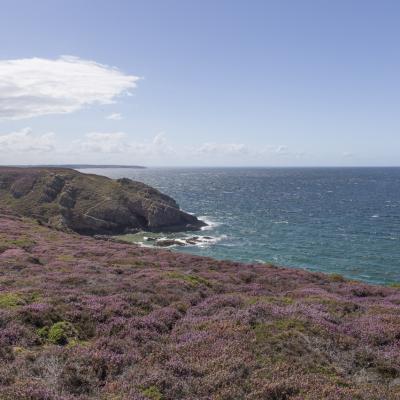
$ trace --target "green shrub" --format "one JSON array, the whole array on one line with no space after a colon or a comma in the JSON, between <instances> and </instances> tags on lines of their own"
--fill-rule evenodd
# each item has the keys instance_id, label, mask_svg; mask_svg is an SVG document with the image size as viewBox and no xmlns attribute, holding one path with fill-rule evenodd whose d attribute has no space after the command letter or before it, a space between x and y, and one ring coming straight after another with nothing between
<instances>
[{"instance_id":1,"label":"green shrub","mask_svg":"<svg viewBox=\"0 0 400 400\"><path fill-rule=\"evenodd\" d=\"M0 308L12 308L17 306L22 305L25 303L24 301L19 294L15 293L5 293L1 294L0 292Z\"/></svg>"},{"instance_id":2,"label":"green shrub","mask_svg":"<svg viewBox=\"0 0 400 400\"><path fill-rule=\"evenodd\" d=\"M333 282L345 282L345 278L340 274L334 273L336 274L333 274L329 275L329 280Z\"/></svg>"},{"instance_id":3,"label":"green shrub","mask_svg":"<svg viewBox=\"0 0 400 400\"><path fill-rule=\"evenodd\" d=\"M43 339L47 339L48 337L49 329L50 328L46 326L41 328L40 327L37 331L37 334Z\"/></svg>"},{"instance_id":4,"label":"green shrub","mask_svg":"<svg viewBox=\"0 0 400 400\"><path fill-rule=\"evenodd\" d=\"M162 400L163 397L161 393L157 387L155 386L150 386L142 391L142 394L151 400Z\"/></svg>"},{"instance_id":5,"label":"green shrub","mask_svg":"<svg viewBox=\"0 0 400 400\"><path fill-rule=\"evenodd\" d=\"M50 343L60 345L65 345L69 343L69 341L74 340L77 336L76 330L72 324L68 322L63 321L59 321L50 327L45 327L38 329L37 333L41 338L49 341Z\"/></svg>"}]
</instances>

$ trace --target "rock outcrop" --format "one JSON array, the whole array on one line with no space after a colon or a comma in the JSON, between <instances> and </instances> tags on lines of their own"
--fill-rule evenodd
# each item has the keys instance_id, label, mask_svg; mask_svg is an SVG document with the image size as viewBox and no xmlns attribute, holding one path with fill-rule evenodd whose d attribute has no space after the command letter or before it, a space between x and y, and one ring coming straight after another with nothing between
<instances>
[{"instance_id":1,"label":"rock outcrop","mask_svg":"<svg viewBox=\"0 0 400 400\"><path fill-rule=\"evenodd\" d=\"M205 224L194 216L181 211L174 199L145 184L125 178L117 180L113 180L103 176L81 173L71 169L49 168L24 168L2 167L0 171L0 202L22 215L34 218L55 228L70 230L83 234L115 234L133 232L138 230L157 231L169 231L196 230Z\"/></svg>"}]
</instances>

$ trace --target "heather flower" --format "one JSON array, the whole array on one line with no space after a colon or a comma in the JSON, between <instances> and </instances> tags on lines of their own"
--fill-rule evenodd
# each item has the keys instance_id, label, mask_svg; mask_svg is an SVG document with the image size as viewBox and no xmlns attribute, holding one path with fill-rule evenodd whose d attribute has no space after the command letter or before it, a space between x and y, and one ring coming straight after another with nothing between
<instances>
[{"instance_id":1,"label":"heather flower","mask_svg":"<svg viewBox=\"0 0 400 400\"><path fill-rule=\"evenodd\" d=\"M265 399L394 400L399 398L400 356L400 292L395 289L336 279L322 274L258 264L248 265L144 248L53 231L24 220L0 215L0 236L16 240L20 232L24 232L26 243L37 243L24 249L7 253L0 258L0 296L11 293L0 308L0 398L6 400L81 400L106 399L120 400L215 399Z\"/></svg>"}]
</instances>

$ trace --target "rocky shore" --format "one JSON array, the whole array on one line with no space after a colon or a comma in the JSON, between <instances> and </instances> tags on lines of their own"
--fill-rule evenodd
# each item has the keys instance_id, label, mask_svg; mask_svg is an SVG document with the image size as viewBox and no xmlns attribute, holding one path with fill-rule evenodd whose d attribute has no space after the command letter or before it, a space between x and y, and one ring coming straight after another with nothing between
<instances>
[{"instance_id":1,"label":"rocky shore","mask_svg":"<svg viewBox=\"0 0 400 400\"><path fill-rule=\"evenodd\" d=\"M327 275L260 264L248 265L107 241L51 229L33 220L4 209L0 213L0 399L5 400L90 400L98 399L129 400L229 399L248 400L268 399L283 400L327 399L334 400L394 400L400 398L400 289L347 281L338 275Z\"/></svg>"}]
</instances>

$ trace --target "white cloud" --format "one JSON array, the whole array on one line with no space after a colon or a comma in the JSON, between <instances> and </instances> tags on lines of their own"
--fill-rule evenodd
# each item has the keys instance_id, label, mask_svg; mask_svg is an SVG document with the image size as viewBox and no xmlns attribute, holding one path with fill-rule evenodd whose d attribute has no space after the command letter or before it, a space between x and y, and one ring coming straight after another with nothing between
<instances>
[{"instance_id":1,"label":"white cloud","mask_svg":"<svg viewBox=\"0 0 400 400\"><path fill-rule=\"evenodd\" d=\"M48 152L53 151L55 145L54 138L54 133L46 133L39 135L33 135L31 128L25 128L18 131L6 134L0 135L0 151L9 153L12 152L18 153L19 152Z\"/></svg>"},{"instance_id":2,"label":"white cloud","mask_svg":"<svg viewBox=\"0 0 400 400\"><path fill-rule=\"evenodd\" d=\"M112 132L108 133L98 132L93 132L85 135L83 139L79 140L73 142L72 146L69 150L70 153L78 152L83 154L86 153L123 153L127 155L138 156L161 156L170 155L175 152L174 148L167 143L167 138L163 132L158 133L154 138L148 141L137 141L129 140L129 136L123 132Z\"/></svg>"},{"instance_id":3,"label":"white cloud","mask_svg":"<svg viewBox=\"0 0 400 400\"><path fill-rule=\"evenodd\" d=\"M160 132L153 138L152 143L156 146L165 146L167 142L166 136L164 132Z\"/></svg>"},{"instance_id":4,"label":"white cloud","mask_svg":"<svg viewBox=\"0 0 400 400\"><path fill-rule=\"evenodd\" d=\"M109 115L106 118L106 119L111 120L121 120L123 119L122 114L118 113L113 113Z\"/></svg>"},{"instance_id":5,"label":"white cloud","mask_svg":"<svg viewBox=\"0 0 400 400\"><path fill-rule=\"evenodd\" d=\"M115 102L116 97L135 87L138 77L124 74L116 68L71 56L63 56L55 60L38 58L7 60L0 60L0 119L19 119L49 114L68 113L78 110L86 106L96 104L109 104Z\"/></svg>"},{"instance_id":6,"label":"white cloud","mask_svg":"<svg viewBox=\"0 0 400 400\"><path fill-rule=\"evenodd\" d=\"M287 153L289 149L288 146L282 145L280 145L275 148L275 152L279 154Z\"/></svg>"},{"instance_id":7,"label":"white cloud","mask_svg":"<svg viewBox=\"0 0 400 400\"><path fill-rule=\"evenodd\" d=\"M350 152L344 152L340 155L344 158L352 158L356 155L354 153Z\"/></svg>"},{"instance_id":8,"label":"white cloud","mask_svg":"<svg viewBox=\"0 0 400 400\"><path fill-rule=\"evenodd\" d=\"M246 154L249 152L249 148L245 144L231 143L216 143L211 142L200 145L196 151L198 153L203 154L226 155L233 155Z\"/></svg>"},{"instance_id":9,"label":"white cloud","mask_svg":"<svg viewBox=\"0 0 400 400\"><path fill-rule=\"evenodd\" d=\"M261 157L270 156L268 157L277 156L284 156L293 154L287 145L268 145L252 146L241 143L223 143L207 142L193 149L193 153L202 155L229 156L240 156Z\"/></svg>"},{"instance_id":10,"label":"white cloud","mask_svg":"<svg viewBox=\"0 0 400 400\"><path fill-rule=\"evenodd\" d=\"M184 164L201 165L238 165L242 164L255 165L280 165L287 160L304 159L305 153L293 151L285 145L262 145L258 146L240 143L209 142L196 145L187 145L180 143L171 143L164 132L160 132L152 137L142 140L135 140L133 136L125 132L91 132L84 135L79 139L66 144L62 137L56 138L53 133L33 134L30 128L7 134L0 135L0 158L2 163L72 163L76 162L95 163L136 163L146 165L180 165Z\"/></svg>"},{"instance_id":11,"label":"white cloud","mask_svg":"<svg viewBox=\"0 0 400 400\"><path fill-rule=\"evenodd\" d=\"M121 153L128 150L129 144L125 143L126 134L122 132L105 133L95 132L85 134L85 138L74 142L74 147L77 147L79 152L100 153Z\"/></svg>"}]
</instances>

